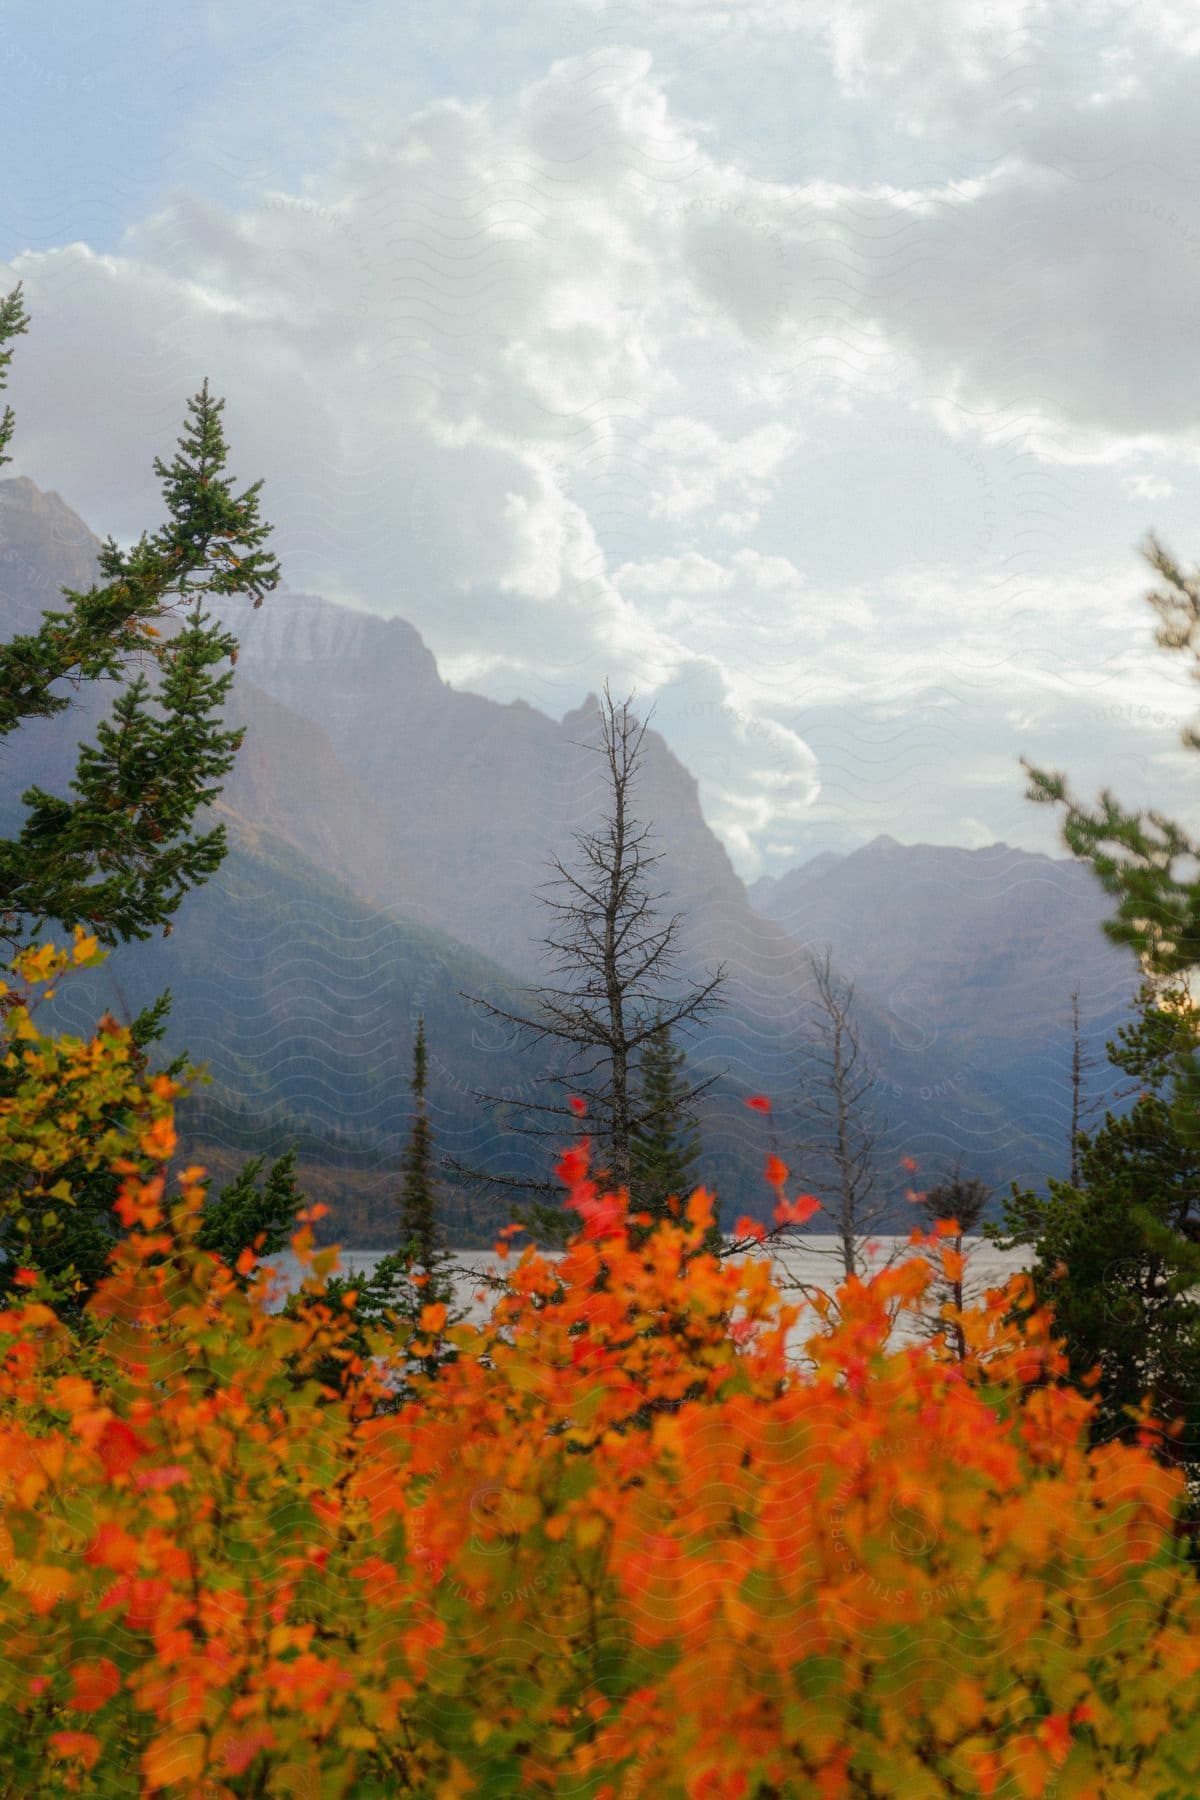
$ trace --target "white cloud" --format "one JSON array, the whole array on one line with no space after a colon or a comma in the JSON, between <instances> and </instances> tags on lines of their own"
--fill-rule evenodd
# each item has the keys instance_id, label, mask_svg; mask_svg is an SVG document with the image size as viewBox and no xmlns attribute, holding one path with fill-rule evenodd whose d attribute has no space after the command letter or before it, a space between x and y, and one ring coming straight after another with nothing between
<instances>
[{"instance_id":1,"label":"white cloud","mask_svg":"<svg viewBox=\"0 0 1200 1800\"><path fill-rule=\"evenodd\" d=\"M239 135L234 91L213 98L208 135L241 185L236 205L180 187L103 256L81 243L18 258L35 324L13 367L20 467L73 501L99 530L131 535L156 516L151 457L169 448L201 376L226 395L236 470L263 476L291 583L411 618L455 681L558 709L609 675L659 697L671 740L698 773L711 819L748 872L847 807L885 829L902 803L950 831L975 832L1014 764L1014 715L1078 751L1100 694L1132 706L1155 687L1114 473L1130 501L1194 510L1200 441L1195 313L1200 224L1188 181L1199 148L1191 88L1195 19L1168 0L1100 0L1088 19L1059 20L1046 0L855 0L834 10L805 0L754 0L735 11L677 0L660 13L598 3L569 12L540 6L495 23L495 67L477 43L482 10L395 16L367 3L342 28L316 7L283 8L259 111ZM768 110L800 80L812 115L793 103L794 135L765 166L738 148L748 86ZM430 101L428 90L449 44L460 90ZM211 28L250 32L221 0Z\"/></svg>"},{"instance_id":2,"label":"white cloud","mask_svg":"<svg viewBox=\"0 0 1200 1800\"><path fill-rule=\"evenodd\" d=\"M1124 478L1123 485L1130 500L1153 500L1169 498L1175 494L1175 488L1173 483L1162 477L1142 472L1129 475Z\"/></svg>"}]
</instances>

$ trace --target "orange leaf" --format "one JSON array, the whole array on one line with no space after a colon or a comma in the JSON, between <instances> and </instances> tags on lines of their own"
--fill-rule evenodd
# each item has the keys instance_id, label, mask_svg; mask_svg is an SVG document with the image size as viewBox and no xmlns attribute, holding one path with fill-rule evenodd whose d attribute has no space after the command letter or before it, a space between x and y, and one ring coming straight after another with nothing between
<instances>
[{"instance_id":1,"label":"orange leaf","mask_svg":"<svg viewBox=\"0 0 1200 1800\"><path fill-rule=\"evenodd\" d=\"M781 1188L786 1182L789 1172L787 1167L779 1157L773 1152L767 1156L765 1168L765 1178L769 1184Z\"/></svg>"},{"instance_id":2,"label":"orange leaf","mask_svg":"<svg viewBox=\"0 0 1200 1800\"><path fill-rule=\"evenodd\" d=\"M947 1246L941 1249L941 1263L946 1278L953 1283L961 1283L964 1277L966 1264L963 1255Z\"/></svg>"},{"instance_id":3,"label":"orange leaf","mask_svg":"<svg viewBox=\"0 0 1200 1800\"><path fill-rule=\"evenodd\" d=\"M163 1735L153 1740L142 1755L142 1769L147 1785L153 1789L166 1787L189 1780L194 1781L203 1773L205 1760L205 1739L199 1732L193 1732L182 1735Z\"/></svg>"},{"instance_id":4,"label":"orange leaf","mask_svg":"<svg viewBox=\"0 0 1200 1800\"><path fill-rule=\"evenodd\" d=\"M174 1125L167 1115L155 1120L141 1135L140 1146L145 1154L157 1160L168 1160L175 1152L177 1141Z\"/></svg>"},{"instance_id":5,"label":"orange leaf","mask_svg":"<svg viewBox=\"0 0 1200 1800\"><path fill-rule=\"evenodd\" d=\"M711 1221L713 1209L713 1196L703 1188L696 1188L687 1200L686 1215L689 1224L694 1227L706 1228Z\"/></svg>"}]
</instances>

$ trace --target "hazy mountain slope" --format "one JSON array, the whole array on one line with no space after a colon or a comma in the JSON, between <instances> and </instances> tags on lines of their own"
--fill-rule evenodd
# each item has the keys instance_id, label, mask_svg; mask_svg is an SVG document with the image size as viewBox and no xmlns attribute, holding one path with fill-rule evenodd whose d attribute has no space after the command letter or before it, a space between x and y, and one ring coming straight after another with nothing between
<instances>
[{"instance_id":1,"label":"hazy mountain slope","mask_svg":"<svg viewBox=\"0 0 1200 1800\"><path fill-rule=\"evenodd\" d=\"M350 878L357 889L374 900L395 900L405 887L398 858L373 796L337 759L328 736L317 720L299 717L244 677L237 679L227 712L228 722L247 726L245 742L225 786L224 800L233 814L259 825L306 853L321 869ZM29 479L0 479L0 632L6 638L36 629L44 612L62 606L62 587L87 588L95 578L99 541L56 493L43 493ZM108 684L97 684L74 695L70 713L54 719L30 721L4 743L0 777L0 825L9 830L20 816L19 794L33 782L63 792L73 772L77 742L90 735L113 696ZM254 613L248 601L229 606L229 626L236 634Z\"/></svg>"},{"instance_id":2,"label":"hazy mountain slope","mask_svg":"<svg viewBox=\"0 0 1200 1800\"><path fill-rule=\"evenodd\" d=\"M802 867L772 883L751 888L750 900L798 941L829 944L840 967L886 1004L895 1021L900 1046L914 1052L940 1045L956 1065L992 1090L1002 1106L1053 1140L1061 1140L1069 1117L1070 993L1077 988L1089 1052L1101 1060L1104 1042L1127 1012L1138 978L1134 957L1110 943L1100 927L1111 905L1087 866L997 844L978 850L923 845L905 846L883 837L847 856ZM1094 1093L1110 1089L1112 1072L1105 1064L1092 1077Z\"/></svg>"},{"instance_id":3,"label":"hazy mountain slope","mask_svg":"<svg viewBox=\"0 0 1200 1800\"><path fill-rule=\"evenodd\" d=\"M429 1104L437 1148L498 1169L513 1163L512 1147L495 1116L475 1102L473 1089L503 1086L511 1065L461 991L505 998L512 992L503 972L443 934L370 908L287 846L260 834L256 846L238 843L213 881L185 897L170 936L116 949L101 970L82 973L63 985L54 1015L71 1029L87 1029L104 1007L126 1019L168 987L174 1000L165 1048L206 1064L212 1080L180 1108L183 1132L227 1152L262 1147L277 1153L298 1134L341 1182L356 1242L387 1231L411 1114L411 1049L418 1015L424 1015L429 1046Z\"/></svg>"},{"instance_id":4,"label":"hazy mountain slope","mask_svg":"<svg viewBox=\"0 0 1200 1800\"><path fill-rule=\"evenodd\" d=\"M338 756L375 795L398 844L403 842L410 883L400 904L420 917L436 918L456 935L523 973L536 972L546 919L534 897L554 853L570 861L572 832L598 821L606 796L597 757L578 745L597 741L594 698L557 723L525 705L504 706L448 688L410 626L333 606L315 597L287 595L277 608L254 615L242 635L241 667L269 692L328 724ZM724 1007L694 1040L694 1055L730 1078L712 1097L706 1122L707 1155L722 1183L742 1188L756 1128L734 1098L759 1088L776 1097L781 1142L796 1126L789 1116L797 1045L808 1027L806 947L778 918L757 915L726 854L702 818L696 782L656 733L649 731L636 802L638 815L653 822L663 860L655 874L682 915L681 972L695 977L722 963L728 971ZM941 1038L936 1023L913 1030L912 995L884 957L886 983L862 979L860 1003L878 1065L887 1082L890 1168L908 1153L938 1173L959 1157L992 1179L1035 1178L1056 1163L1063 1122L1053 1107L1022 1117L1026 1097L1020 1072L994 1069L958 1038ZM909 931L878 890L864 894L857 929L871 939ZM799 885L832 877L843 860L830 855L796 878ZM912 968L902 946L893 960L895 971Z\"/></svg>"},{"instance_id":5,"label":"hazy mountain slope","mask_svg":"<svg viewBox=\"0 0 1200 1800\"><path fill-rule=\"evenodd\" d=\"M781 1096L791 1084L790 1054L803 1013L805 945L828 942L887 1024L879 1030L878 1054L904 1116L937 1114L938 1156L1032 1165L1034 1140L1055 1145L1067 1127L1062 1082L1067 996L1077 984L1095 1049L1125 1005L1131 986L1128 964L1098 934L1103 899L1087 871L1065 861L1005 850L975 852L904 847L887 838L850 857L827 854L755 892L753 905L703 817L695 781L653 730L648 733L636 808L655 825L662 885L685 916L684 964L692 974L723 961L729 969L726 1012L704 1035L703 1054L727 1065L744 1086L770 1083ZM411 882L397 902L524 973L536 969L543 918L532 899L552 854L571 855L571 832L596 820L605 797L596 760L576 745L595 738L594 700L555 722L525 705L504 706L448 688L410 625L340 608L314 597L290 596L250 618L242 634L242 667L262 687L328 726L338 756L374 794L404 855Z\"/></svg>"},{"instance_id":6,"label":"hazy mountain slope","mask_svg":"<svg viewBox=\"0 0 1200 1800\"><path fill-rule=\"evenodd\" d=\"M347 1058L347 1036L369 1045L379 1009L368 990L348 985L347 970L376 974L380 909L423 923L526 978L538 970L547 917L535 900L553 854L572 859L572 834L598 822L606 802L594 698L558 722L520 702L506 706L450 688L411 625L284 592L258 610L231 604L227 617L241 644L231 716L250 728L221 805L247 853L289 845L339 880L338 899L310 899L307 988L288 1004L289 1052L278 1051L279 999L245 974L228 990L219 1015L233 1057L226 1085L316 1117L372 1130L363 1055ZM1085 911L1087 872L1019 853L907 850L886 839L851 857L827 856L756 892L757 912L701 811L695 779L651 729L635 802L664 855L653 881L683 915L679 979L725 964L724 1006L690 1046L698 1064L727 1071L705 1107L706 1171L729 1201L752 1206L766 1201L757 1179L766 1127L741 1104L749 1091L771 1094L780 1149L796 1135L795 1050L810 1026L806 946L827 941L860 986L860 1008L890 1119L885 1173L901 1191L900 1156L916 1155L931 1180L958 1158L990 1180L1036 1179L1063 1160L1065 995L1078 983L1092 1024L1118 1006L1127 988ZM97 542L61 501L26 482L0 482L0 626L7 631L32 625L61 582L88 580ZM212 888L171 943L211 943L214 956L229 954L224 935L266 945L284 906L256 876L242 893ZM0 810L6 817L28 779L64 780L73 733L57 721L6 744ZM212 975L190 973L176 1005L181 1030L220 1050ZM521 1087L529 1067L512 1035L476 1025L471 1047L504 1074L482 1085ZM363 917L345 913L348 890L369 904ZM83 729L101 697L90 695L78 721ZM295 879L316 894L307 866ZM321 1086L322 1061L338 1073Z\"/></svg>"}]
</instances>

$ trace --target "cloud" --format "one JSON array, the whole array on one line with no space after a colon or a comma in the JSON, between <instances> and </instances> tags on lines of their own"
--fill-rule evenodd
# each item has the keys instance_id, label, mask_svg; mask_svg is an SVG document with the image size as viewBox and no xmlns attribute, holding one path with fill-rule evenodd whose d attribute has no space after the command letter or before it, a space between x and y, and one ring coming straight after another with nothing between
<instances>
[{"instance_id":1,"label":"cloud","mask_svg":"<svg viewBox=\"0 0 1200 1800\"><path fill-rule=\"evenodd\" d=\"M734 13L687 3L653 14L597 3L565 17L539 6L496 26L494 65L475 43L483 11L398 21L364 4L342 34L318 8L278 9L249 26L221 3L208 16L227 63L271 73L242 136L232 122L245 93L228 85L180 129L194 182L166 193L107 255L80 241L15 259L35 320L12 369L20 468L75 503L97 530L130 537L157 517L151 458L171 448L187 396L206 373L224 395L236 471L263 477L290 583L412 619L453 681L562 712L608 676L658 698L668 738L697 772L711 820L748 873L824 833L894 828L907 805L932 837L996 826L1018 842L1050 829L991 806L1015 766L1013 707L1054 713L1052 741L1075 753L1096 691L1131 706L1147 682L1122 494L1187 523L1198 497L1195 296L1200 230L1187 181L1196 148L1187 10L1102 5L1092 26L1060 26L1042 0L941 0L924 10L877 0L830 10L802 0L762 0ZM758 84L767 113L800 83L813 108L773 167L738 149L739 95ZM200 188L203 123L238 197ZM397 75L409 24L417 52ZM450 45L456 83L437 72Z\"/></svg>"},{"instance_id":2,"label":"cloud","mask_svg":"<svg viewBox=\"0 0 1200 1800\"><path fill-rule=\"evenodd\" d=\"M1143 472L1138 472L1125 477L1123 483L1126 492L1131 500L1155 500L1169 498L1175 494L1175 487L1168 479Z\"/></svg>"}]
</instances>

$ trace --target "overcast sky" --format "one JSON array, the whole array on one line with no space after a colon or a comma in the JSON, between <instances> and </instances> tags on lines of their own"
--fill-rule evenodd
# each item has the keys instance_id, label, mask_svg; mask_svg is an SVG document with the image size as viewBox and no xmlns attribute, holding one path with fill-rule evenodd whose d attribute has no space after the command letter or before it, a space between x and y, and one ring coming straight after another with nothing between
<instances>
[{"instance_id":1,"label":"overcast sky","mask_svg":"<svg viewBox=\"0 0 1200 1800\"><path fill-rule=\"evenodd\" d=\"M230 0L165 9L146 0L6 0L0 44L0 281L22 280L34 322L14 365L15 470L59 491L102 534L128 535L158 521L152 456L170 449L189 394L206 374L225 396L236 473L261 476L290 586L412 620L454 684L562 714L605 680L636 689L700 783L704 811L747 879L887 831L902 840L1058 848L1054 815L1026 802L1019 756L1066 770L1087 795L1107 781L1128 802L1160 801L1191 820L1198 765L1177 744L1199 696L1184 664L1156 649L1139 541L1154 528L1188 564L1200 558L1200 19L1194 0L785 0L498 3Z\"/></svg>"}]
</instances>

